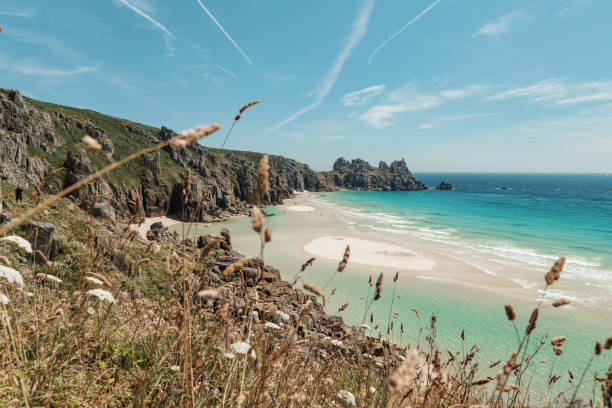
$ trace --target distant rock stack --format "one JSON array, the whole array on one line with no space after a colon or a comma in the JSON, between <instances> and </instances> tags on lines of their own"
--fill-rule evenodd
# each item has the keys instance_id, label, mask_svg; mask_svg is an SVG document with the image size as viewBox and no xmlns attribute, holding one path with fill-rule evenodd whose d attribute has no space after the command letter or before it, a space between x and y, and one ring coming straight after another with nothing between
<instances>
[{"instance_id":1,"label":"distant rock stack","mask_svg":"<svg viewBox=\"0 0 612 408\"><path fill-rule=\"evenodd\" d=\"M436 190L453 190L453 186L451 184L444 181L442 181L436 188Z\"/></svg>"}]
</instances>

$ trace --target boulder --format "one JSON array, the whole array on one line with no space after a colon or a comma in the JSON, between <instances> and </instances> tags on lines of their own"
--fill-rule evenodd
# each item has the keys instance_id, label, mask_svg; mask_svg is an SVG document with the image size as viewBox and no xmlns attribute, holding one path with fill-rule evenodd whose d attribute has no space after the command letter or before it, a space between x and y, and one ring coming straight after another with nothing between
<instances>
[{"instance_id":1,"label":"boulder","mask_svg":"<svg viewBox=\"0 0 612 408\"><path fill-rule=\"evenodd\" d=\"M50 223L31 222L22 226L22 230L26 232L26 237L34 249L40 250L48 259L51 259L58 255L62 244L61 236L56 226Z\"/></svg>"},{"instance_id":2,"label":"boulder","mask_svg":"<svg viewBox=\"0 0 612 408\"><path fill-rule=\"evenodd\" d=\"M97 217L105 219L116 223L117 219L115 209L109 204L105 202L100 203L96 203L93 210L93 215Z\"/></svg>"}]
</instances>

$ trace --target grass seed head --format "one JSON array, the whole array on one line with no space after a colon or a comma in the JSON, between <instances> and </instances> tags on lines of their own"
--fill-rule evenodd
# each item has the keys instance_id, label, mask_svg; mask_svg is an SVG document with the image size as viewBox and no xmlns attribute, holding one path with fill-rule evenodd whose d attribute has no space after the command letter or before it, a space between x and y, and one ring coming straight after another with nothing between
<instances>
[{"instance_id":1,"label":"grass seed head","mask_svg":"<svg viewBox=\"0 0 612 408\"><path fill-rule=\"evenodd\" d=\"M101 151L102 147L100 143L95 139L89 135L85 135L81 140L86 150L91 153L97 153Z\"/></svg>"}]
</instances>

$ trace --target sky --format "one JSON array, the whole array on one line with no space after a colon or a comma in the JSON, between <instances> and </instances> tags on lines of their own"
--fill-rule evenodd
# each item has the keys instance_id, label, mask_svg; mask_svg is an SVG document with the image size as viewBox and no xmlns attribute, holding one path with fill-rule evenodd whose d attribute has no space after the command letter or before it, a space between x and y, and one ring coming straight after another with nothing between
<instances>
[{"instance_id":1,"label":"sky","mask_svg":"<svg viewBox=\"0 0 612 408\"><path fill-rule=\"evenodd\" d=\"M608 0L377 0L243 1L221 0L1 0L0 9L0 87L20 90L26 96L60 104L85 108L155 126L165 125L177 131L217 121L225 128L201 142L205 146L219 147L239 107L254 99L263 101L243 113L225 147L278 154L308 163L316 170L329 170L338 156L366 159L373 164L404 158L412 171L497 172L612 172L612 3Z\"/></svg>"}]
</instances>

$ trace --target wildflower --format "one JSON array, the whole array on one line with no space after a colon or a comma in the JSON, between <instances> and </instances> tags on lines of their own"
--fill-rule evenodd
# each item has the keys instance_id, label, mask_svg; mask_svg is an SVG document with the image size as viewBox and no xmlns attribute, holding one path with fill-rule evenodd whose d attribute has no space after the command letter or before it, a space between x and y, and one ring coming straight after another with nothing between
<instances>
[{"instance_id":1,"label":"wildflower","mask_svg":"<svg viewBox=\"0 0 612 408\"><path fill-rule=\"evenodd\" d=\"M86 311L89 315L93 315L95 314L95 310L91 307L88 307Z\"/></svg>"},{"instance_id":2,"label":"wildflower","mask_svg":"<svg viewBox=\"0 0 612 408\"><path fill-rule=\"evenodd\" d=\"M329 342L334 346L338 347L342 347L343 345L342 341L341 340L333 339Z\"/></svg>"},{"instance_id":3,"label":"wildflower","mask_svg":"<svg viewBox=\"0 0 612 408\"><path fill-rule=\"evenodd\" d=\"M4 278L5 279L10 283L15 283L20 286L23 287L24 285L23 278L21 274L16 270L12 268L1 265L0 266L0 278Z\"/></svg>"},{"instance_id":4,"label":"wildflower","mask_svg":"<svg viewBox=\"0 0 612 408\"><path fill-rule=\"evenodd\" d=\"M235 355L234 354L230 352L226 352L225 354L224 352L224 357L230 359L235 359Z\"/></svg>"},{"instance_id":5,"label":"wildflower","mask_svg":"<svg viewBox=\"0 0 612 408\"><path fill-rule=\"evenodd\" d=\"M87 294L92 295L96 297L101 301L107 301L110 303L114 303L115 301L114 296L109 292L105 290L99 289L94 289L86 292Z\"/></svg>"},{"instance_id":6,"label":"wildflower","mask_svg":"<svg viewBox=\"0 0 612 408\"><path fill-rule=\"evenodd\" d=\"M346 405L351 406L356 406L356 402L354 394L353 394L347 390L341 390L337 393L337 397L343 401Z\"/></svg>"},{"instance_id":7,"label":"wildflower","mask_svg":"<svg viewBox=\"0 0 612 408\"><path fill-rule=\"evenodd\" d=\"M86 280L96 285L103 286L104 286L104 281L103 283L100 279L93 277L88 277L90 276L86 277L85 276L85 281Z\"/></svg>"},{"instance_id":8,"label":"wildflower","mask_svg":"<svg viewBox=\"0 0 612 408\"><path fill-rule=\"evenodd\" d=\"M4 294L2 293L0 293L0 303L4 304L5 305L9 304L10 302L9 298Z\"/></svg>"},{"instance_id":9,"label":"wildflower","mask_svg":"<svg viewBox=\"0 0 612 408\"><path fill-rule=\"evenodd\" d=\"M9 236L2 238L0 238L0 241L7 241L12 242L18 246L26 251L26 253L31 254L32 252L32 247L30 243L25 239L19 236L11 235L13 236Z\"/></svg>"},{"instance_id":10,"label":"wildflower","mask_svg":"<svg viewBox=\"0 0 612 408\"><path fill-rule=\"evenodd\" d=\"M170 367L170 370L174 372L178 372L180 369L181 368L177 365L174 365Z\"/></svg>"},{"instance_id":11,"label":"wildflower","mask_svg":"<svg viewBox=\"0 0 612 408\"><path fill-rule=\"evenodd\" d=\"M36 276L41 279L49 281L49 282L58 283L58 284L62 282L62 280L53 275L50 274L38 273Z\"/></svg>"},{"instance_id":12,"label":"wildflower","mask_svg":"<svg viewBox=\"0 0 612 408\"><path fill-rule=\"evenodd\" d=\"M290 319L290 315L280 310L277 310L276 313L283 321L289 321Z\"/></svg>"},{"instance_id":13,"label":"wildflower","mask_svg":"<svg viewBox=\"0 0 612 408\"><path fill-rule=\"evenodd\" d=\"M376 393L377 388L376 390L376 388L371 386L369 389L369 392L372 394Z\"/></svg>"},{"instance_id":14,"label":"wildflower","mask_svg":"<svg viewBox=\"0 0 612 408\"><path fill-rule=\"evenodd\" d=\"M280 329L280 326L272 322L266 322L264 326L266 328L276 330Z\"/></svg>"},{"instance_id":15,"label":"wildflower","mask_svg":"<svg viewBox=\"0 0 612 408\"><path fill-rule=\"evenodd\" d=\"M238 354L246 355L250 348L250 344L245 342L240 341L238 342L233 343L230 345L230 349L233 353Z\"/></svg>"}]
</instances>

